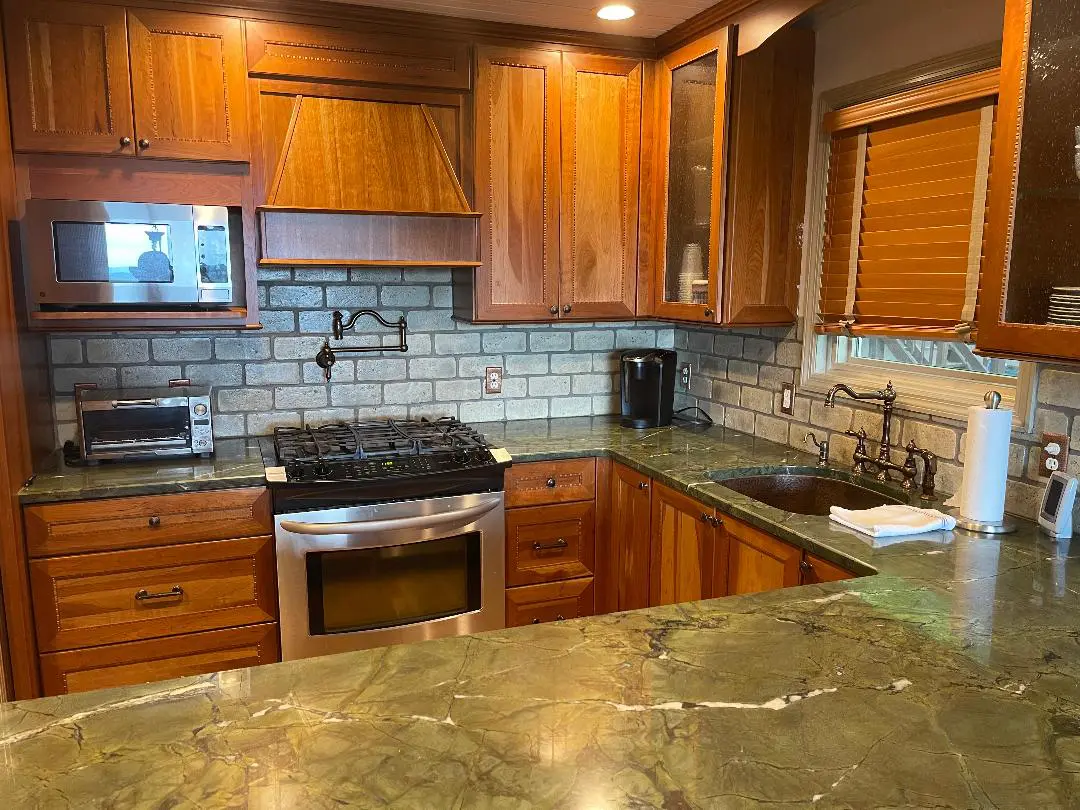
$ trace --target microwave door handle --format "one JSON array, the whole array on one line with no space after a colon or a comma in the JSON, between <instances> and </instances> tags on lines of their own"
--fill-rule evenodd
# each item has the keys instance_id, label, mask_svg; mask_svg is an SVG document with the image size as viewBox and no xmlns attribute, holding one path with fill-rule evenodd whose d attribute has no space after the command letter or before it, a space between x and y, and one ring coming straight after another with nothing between
<instances>
[{"instance_id":1,"label":"microwave door handle","mask_svg":"<svg viewBox=\"0 0 1080 810\"><path fill-rule=\"evenodd\" d=\"M157 405L157 401L154 399L130 399L128 400L113 400L111 404L113 408L142 407L152 407Z\"/></svg>"},{"instance_id":2,"label":"microwave door handle","mask_svg":"<svg viewBox=\"0 0 1080 810\"><path fill-rule=\"evenodd\" d=\"M485 501L475 506L451 512L411 517L337 523L310 523L287 520L282 520L279 525L285 530L297 534L311 535L366 534L396 530L433 528L455 523L462 524L471 522L496 508L501 502L497 499Z\"/></svg>"}]
</instances>

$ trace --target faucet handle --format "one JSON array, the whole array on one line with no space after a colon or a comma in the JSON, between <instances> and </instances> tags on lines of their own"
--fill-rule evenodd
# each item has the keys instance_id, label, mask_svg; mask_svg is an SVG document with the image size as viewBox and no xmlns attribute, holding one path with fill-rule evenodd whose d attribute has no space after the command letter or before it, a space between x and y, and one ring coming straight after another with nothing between
<instances>
[{"instance_id":1,"label":"faucet handle","mask_svg":"<svg viewBox=\"0 0 1080 810\"><path fill-rule=\"evenodd\" d=\"M830 444L828 438L820 442L813 432L808 432L804 438L804 441L811 441L819 453L819 457L818 462L819 466L827 466L829 462Z\"/></svg>"}]
</instances>

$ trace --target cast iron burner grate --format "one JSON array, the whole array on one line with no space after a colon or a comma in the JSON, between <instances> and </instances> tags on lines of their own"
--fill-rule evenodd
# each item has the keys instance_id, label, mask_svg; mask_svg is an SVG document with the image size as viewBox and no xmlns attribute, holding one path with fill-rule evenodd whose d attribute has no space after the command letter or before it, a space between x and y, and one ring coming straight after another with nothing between
<instances>
[{"instance_id":1,"label":"cast iron burner grate","mask_svg":"<svg viewBox=\"0 0 1080 810\"><path fill-rule=\"evenodd\" d=\"M487 449L489 445L481 434L451 416L435 420L373 420L361 422L327 424L322 426L302 428L279 427L275 431L275 446L279 463L286 465L325 461L361 460L384 457L407 457Z\"/></svg>"}]
</instances>

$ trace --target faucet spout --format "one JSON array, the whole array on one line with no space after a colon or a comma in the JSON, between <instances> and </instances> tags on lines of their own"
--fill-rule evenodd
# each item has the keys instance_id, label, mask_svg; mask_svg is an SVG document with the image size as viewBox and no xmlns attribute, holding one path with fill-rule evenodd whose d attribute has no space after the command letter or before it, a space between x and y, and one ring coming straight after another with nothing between
<instances>
[{"instance_id":1,"label":"faucet spout","mask_svg":"<svg viewBox=\"0 0 1080 810\"><path fill-rule=\"evenodd\" d=\"M826 395L824 403L825 407L834 407L836 395L842 393L855 400L879 400L889 407L895 402L896 392L890 380L886 387L877 391L857 392L847 385L842 383L834 385Z\"/></svg>"}]
</instances>

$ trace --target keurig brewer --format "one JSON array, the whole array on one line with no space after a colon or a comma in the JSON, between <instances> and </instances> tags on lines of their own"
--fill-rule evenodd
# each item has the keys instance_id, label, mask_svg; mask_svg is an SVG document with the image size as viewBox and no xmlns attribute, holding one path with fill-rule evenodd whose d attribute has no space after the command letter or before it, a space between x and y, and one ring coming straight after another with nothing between
<instances>
[{"instance_id":1,"label":"keurig brewer","mask_svg":"<svg viewBox=\"0 0 1080 810\"><path fill-rule=\"evenodd\" d=\"M677 358L676 351L661 349L632 349L621 352L621 425L639 429L666 426L672 421Z\"/></svg>"}]
</instances>

